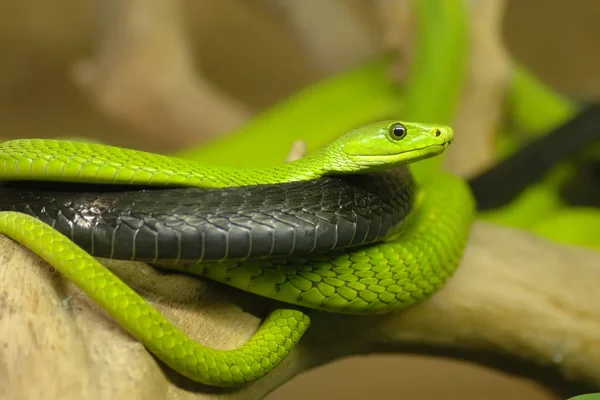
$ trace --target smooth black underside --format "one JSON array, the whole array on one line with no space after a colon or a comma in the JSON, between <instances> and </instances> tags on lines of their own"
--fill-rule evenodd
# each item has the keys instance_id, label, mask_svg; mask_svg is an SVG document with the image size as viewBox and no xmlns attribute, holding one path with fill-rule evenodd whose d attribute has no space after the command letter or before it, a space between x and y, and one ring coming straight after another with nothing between
<instances>
[{"instance_id":1,"label":"smooth black underside","mask_svg":"<svg viewBox=\"0 0 600 400\"><path fill-rule=\"evenodd\" d=\"M384 238L402 223L411 210L415 187L407 167L401 167L372 174L328 177L302 182L271 185L219 189L187 188L160 189L143 187L71 184L48 182L20 182L4 183L0 189L0 210L21 212L35 217L52 226L94 256L131 260L218 261L224 259L239 259L308 254L376 242Z\"/></svg>"}]
</instances>

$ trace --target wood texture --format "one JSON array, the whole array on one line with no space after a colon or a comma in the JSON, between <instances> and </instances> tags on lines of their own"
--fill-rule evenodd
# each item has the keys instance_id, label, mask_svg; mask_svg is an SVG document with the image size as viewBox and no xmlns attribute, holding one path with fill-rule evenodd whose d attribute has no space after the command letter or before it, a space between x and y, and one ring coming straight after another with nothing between
<instances>
[{"instance_id":1,"label":"wood texture","mask_svg":"<svg viewBox=\"0 0 600 400\"><path fill-rule=\"evenodd\" d=\"M320 312L313 312L311 327L298 348L272 374L240 390L224 391L198 385L162 367L152 356L73 286L33 254L4 237L0 238L0 294L0 361L0 385L4 398L17 399L43 398L48 399L209 399L214 398L259 399L303 371L348 355L383 351L413 354L431 354L476 361L491 367L544 381L563 393L569 393L567 378L600 386L600 294L596 289L600 276L600 253L583 249L553 244L516 230L478 223L474 227L464 260L458 272L445 287L431 298L414 307L382 316L343 316ZM250 337L271 305L267 301L192 277L161 274L143 264L110 261L107 265L188 334L206 345L222 349L236 348ZM497 362L491 357L473 357L473 354L495 354L509 361ZM523 362L536 368L519 368ZM557 376L566 380L558 386Z\"/></svg>"}]
</instances>

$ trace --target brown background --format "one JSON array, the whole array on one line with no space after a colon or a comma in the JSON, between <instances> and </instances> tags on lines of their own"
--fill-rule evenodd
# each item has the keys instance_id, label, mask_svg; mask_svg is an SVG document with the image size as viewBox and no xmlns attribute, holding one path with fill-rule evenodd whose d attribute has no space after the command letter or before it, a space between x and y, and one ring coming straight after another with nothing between
<instances>
[{"instance_id":1,"label":"brown background","mask_svg":"<svg viewBox=\"0 0 600 400\"><path fill-rule=\"evenodd\" d=\"M94 33L94 2L71 0L24 0L18 1L0 0L0 137L76 135L98 137L110 141L127 134L126 129L98 114L70 81L73 63L90 52ZM189 0L184 2L189 10L187 17L201 65L207 75L228 92L250 105L253 110L259 110L320 77L317 68L311 65L289 28L263 11L256 11L249 2L229 0L210 0L202 2ZM269 396L270 400L304 398L309 395L313 400L340 397L346 399L362 398L475 399L550 399L549 395L534 383L508 377L474 366L445 361L399 356L378 356L347 359L304 374ZM598 21L600 2L592 0L510 0L504 35L514 57L524 63L557 89L580 98L591 98L600 93L600 25ZM244 63L238 61L243 55Z\"/></svg>"}]
</instances>

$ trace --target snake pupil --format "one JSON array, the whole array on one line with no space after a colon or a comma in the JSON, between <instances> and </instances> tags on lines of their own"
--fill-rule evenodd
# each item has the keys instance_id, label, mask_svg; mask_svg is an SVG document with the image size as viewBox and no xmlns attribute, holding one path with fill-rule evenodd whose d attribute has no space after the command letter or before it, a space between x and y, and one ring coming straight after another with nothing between
<instances>
[{"instance_id":1,"label":"snake pupil","mask_svg":"<svg viewBox=\"0 0 600 400\"><path fill-rule=\"evenodd\" d=\"M391 126L390 131L392 139L396 140L400 140L404 138L405 137L407 133L407 129L403 124L399 123L396 123Z\"/></svg>"}]
</instances>

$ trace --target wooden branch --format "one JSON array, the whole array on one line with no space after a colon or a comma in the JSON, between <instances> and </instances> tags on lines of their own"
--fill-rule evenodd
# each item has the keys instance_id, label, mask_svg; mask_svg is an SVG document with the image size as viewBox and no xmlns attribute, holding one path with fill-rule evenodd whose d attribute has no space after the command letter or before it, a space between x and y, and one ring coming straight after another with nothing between
<instances>
[{"instance_id":1,"label":"wooden branch","mask_svg":"<svg viewBox=\"0 0 600 400\"><path fill-rule=\"evenodd\" d=\"M414 49L416 38L416 23L410 0L376 0L374 3L377 14L381 21L383 28L383 42L384 48L395 52L397 56L395 61L390 70L390 77L397 82L405 82L408 76L414 57Z\"/></svg>"},{"instance_id":2,"label":"wooden branch","mask_svg":"<svg viewBox=\"0 0 600 400\"><path fill-rule=\"evenodd\" d=\"M73 72L73 80L90 98L92 102L105 115L128 128L130 135L104 138L114 144L151 151L170 152L178 150L185 146L196 145L211 137L237 128L248 119L250 112L246 107L217 88L206 78L194 63L190 42L185 33L181 13L181 2L172 0L132 0L124 2L115 0L96 0L99 7L100 36L96 56L76 63Z\"/></svg>"},{"instance_id":3,"label":"wooden branch","mask_svg":"<svg viewBox=\"0 0 600 400\"><path fill-rule=\"evenodd\" d=\"M447 287L431 300L388 321L381 328L381 341L392 344L405 343L427 345L435 344L462 353L464 358L470 358L473 353L509 355L514 359L512 365L495 365L493 358L490 366L512 371L518 360L548 368L549 372L558 373L564 378L571 378L600 388L600 295L595 288L600 272L600 253L582 248L557 245L521 231L482 223L474 226L463 264ZM512 372L528 376L530 371L517 369ZM481 363L488 364L487 360L480 358Z\"/></svg>"},{"instance_id":4,"label":"wooden branch","mask_svg":"<svg viewBox=\"0 0 600 400\"><path fill-rule=\"evenodd\" d=\"M291 1L283 0L264 0L257 4L263 4L285 21L296 32L297 36L309 54L312 61L316 63L324 74L331 74L345 70L366 61L371 57L376 56L379 51L377 37L369 29L357 9L352 4L345 0L330 0L326 1L316 0Z\"/></svg>"},{"instance_id":5,"label":"wooden branch","mask_svg":"<svg viewBox=\"0 0 600 400\"><path fill-rule=\"evenodd\" d=\"M455 120L455 129L457 133L457 142L461 146L453 146L447 153L444 165L458 175L469 178L489 167L496 161L495 136L500 129L505 116L505 103L510 81L511 69L511 60L504 43L502 33L502 24L507 0L488 0L484 1L470 0L469 4L471 32L466 84Z\"/></svg>"},{"instance_id":6,"label":"wooden branch","mask_svg":"<svg viewBox=\"0 0 600 400\"><path fill-rule=\"evenodd\" d=\"M242 389L220 390L193 383L164 367L76 288L34 255L5 237L0 238L2 265L0 279L3 290L0 303L0 357L5 373L0 374L0 385L6 398L89 399L130 398L131 392L144 399L193 399L230 398L259 399L302 371L347 355L383 350L446 356L490 364L490 358L472 358L472 354L494 354L503 356L509 361L489 366L528 376L532 370L514 370L522 361L549 369L547 373L600 387L600 293L596 288L600 275L600 253L574 247L560 246L517 230L479 223L474 227L464 260L458 272L447 285L430 299L404 311L378 316L348 316L312 311L312 325L298 347L272 374ZM207 281L177 274L161 274L143 264L105 260L107 265L188 334L206 345L222 349L235 348L249 339L273 304L267 300Z\"/></svg>"}]
</instances>

